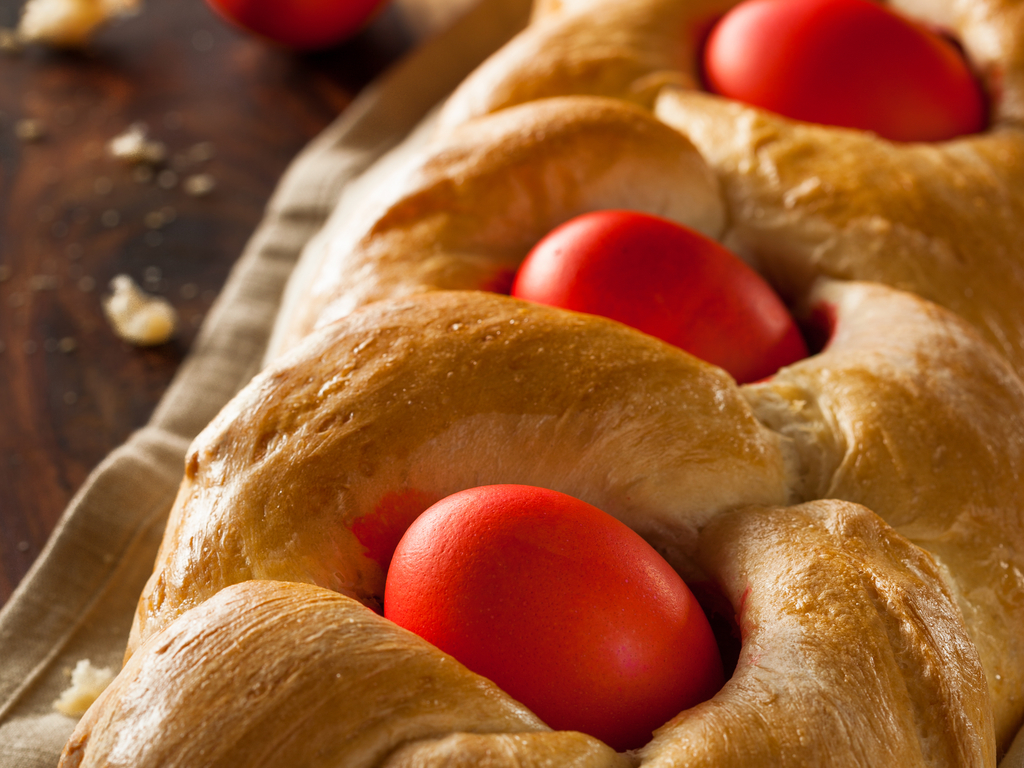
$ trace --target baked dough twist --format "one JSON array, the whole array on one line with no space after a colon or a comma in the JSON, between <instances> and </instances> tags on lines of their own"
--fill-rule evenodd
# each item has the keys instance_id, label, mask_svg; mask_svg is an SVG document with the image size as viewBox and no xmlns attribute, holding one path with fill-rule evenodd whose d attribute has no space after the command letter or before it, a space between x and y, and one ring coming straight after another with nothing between
<instances>
[{"instance_id":1,"label":"baked dough twist","mask_svg":"<svg viewBox=\"0 0 1024 768\"><path fill-rule=\"evenodd\" d=\"M153 576L142 597L125 668L83 720L65 750L64 765L538 765L864 765L992 766L1023 720L1024 532L1024 395L1018 248L1023 226L1017 127L1021 14L1014 5L983 2L942 12L998 92L992 131L936 146L896 146L856 132L799 125L692 90L699 33L729 2L550 0L538 6L531 26L466 82L438 118L445 130L297 276L275 351L281 353L194 442ZM717 696L669 721L638 752L620 756L590 736L550 731L523 707L428 644L376 616L390 553L410 521L431 502L463 488L497 482L539 484L577 496L617 516L650 541L691 584L731 605L744 639L735 671ZM824 326L826 349L760 384L739 387L723 372L622 325L473 290L501 288L536 238L578 212L610 206L639 208L681 220L727 240L768 275L810 326ZM888 165L860 168L844 154L858 148ZM858 191L870 172L882 202Z\"/></svg>"},{"instance_id":2,"label":"baked dough twist","mask_svg":"<svg viewBox=\"0 0 1024 768\"><path fill-rule=\"evenodd\" d=\"M477 292L440 292L376 303L321 330L254 380L195 442L157 567L142 603L130 662L80 726L66 756L125 755L126 765L189 764L197 750L223 750L223 764L266 761L307 740L347 765L375 765L395 750L396 765L419 765L418 750L465 753L467 763L506 744L509 762L537 760L560 739L457 738L451 734L545 732L505 698L500 709L519 713L509 725L472 697L491 702L498 693L434 648L362 610L354 614L376 629L327 658L287 634L296 622L317 638L326 628L292 616L284 595L308 594L341 606L379 605L386 563L401 531L426 504L462 488L494 482L530 482L569 492L605 509L646 536L693 585L711 582L731 601L746 636L737 669L719 696L673 720L639 755L646 764L662 765L681 750L714 757L713 765L746 765L774 754L783 764L815 764L840 734L857 734L841 764L863 765L890 757L897 743L903 765L992 765L995 752L992 718L1019 718L1019 701L988 695L985 662L1013 688L1024 674L1019 658L997 652L992 659L972 636L1004 638L1007 624L1018 625L1012 576L993 558L975 563L971 549L1008 548L1020 508L1021 425L1003 416L1024 407L1024 388L1005 362L964 321L933 305L876 285L824 284L813 303L833 307L837 330L826 353L797 364L768 384L740 387L718 369L616 323ZM987 447L994 471L971 464L989 479L986 495L966 497L959 477L941 471L964 457L936 455L937 438L952 451ZM242 674L220 649L283 633L267 652L281 661ZM313 702L282 729L269 730L286 682L308 689ZM251 630L238 606L251 589L281 608ZM868 495L880 469L878 496L890 497L892 525L843 499ZM611 751L566 735L581 764L615 764ZM167 709L188 748L162 737ZM799 507L778 506L813 494L825 487L831 498ZM408 656L432 658L430 672L406 670ZM363 753L352 740L375 729L374 747ZM385 689L395 702L372 705ZM995 597L975 586L1001 586ZM221 707L231 727L211 715ZM318 585L298 593L292 582ZM905 537L930 545L931 556Z\"/></svg>"},{"instance_id":3,"label":"baked dough twist","mask_svg":"<svg viewBox=\"0 0 1024 768\"><path fill-rule=\"evenodd\" d=\"M536 242L556 226L577 215L599 209L628 208L663 216L719 239L724 232L726 216L717 179L688 140L644 110L611 98L570 97L549 99L522 105L447 131L399 171L378 194L315 253L306 279L296 279L288 288L295 297L293 310L285 312L271 353L288 348L319 324L324 325L371 301L437 289L509 290L516 268Z\"/></svg>"},{"instance_id":4,"label":"baked dough twist","mask_svg":"<svg viewBox=\"0 0 1024 768\"><path fill-rule=\"evenodd\" d=\"M956 35L990 96L991 128L980 134L932 144L892 143L865 132L809 125L699 91L699 44L712 21L736 3L729 0L553 0L542 7L541 18L472 74L447 103L440 120L443 131L489 112L555 95L590 94L619 98L655 108L658 117L685 133L720 178L729 219L723 242L757 267L787 299L797 300L818 276L881 282L938 302L970 320L1012 360L1018 372L1024 370L1024 315L1020 310L1024 279L1020 254L1024 252L1024 5L1014 0L898 0L890 5Z\"/></svg>"}]
</instances>

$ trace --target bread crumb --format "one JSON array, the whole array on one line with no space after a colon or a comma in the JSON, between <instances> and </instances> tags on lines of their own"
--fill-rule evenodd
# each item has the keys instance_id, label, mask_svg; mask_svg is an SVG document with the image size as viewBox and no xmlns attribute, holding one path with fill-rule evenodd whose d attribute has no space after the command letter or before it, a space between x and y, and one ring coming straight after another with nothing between
<instances>
[{"instance_id":1,"label":"bread crumb","mask_svg":"<svg viewBox=\"0 0 1024 768\"><path fill-rule=\"evenodd\" d=\"M150 140L148 136L148 130L144 123L134 123L122 133L108 143L108 150L111 155L116 158L132 164L143 165L157 165L165 160L167 153L166 147L162 142Z\"/></svg>"},{"instance_id":2,"label":"bread crumb","mask_svg":"<svg viewBox=\"0 0 1024 768\"><path fill-rule=\"evenodd\" d=\"M46 131L41 121L29 118L25 118L18 121L15 126L15 132L17 137L24 142L33 142L42 139L45 135Z\"/></svg>"},{"instance_id":3,"label":"bread crumb","mask_svg":"<svg viewBox=\"0 0 1024 768\"><path fill-rule=\"evenodd\" d=\"M19 53L22 49L22 40L17 30L4 27L0 27L0 52L10 53L12 54Z\"/></svg>"},{"instance_id":4,"label":"bread crumb","mask_svg":"<svg viewBox=\"0 0 1024 768\"><path fill-rule=\"evenodd\" d=\"M118 275L111 282L112 295L105 297L103 301L104 311L114 330L121 339L138 346L149 346L165 343L173 336L177 325L177 314L172 305L165 299L147 294L127 275Z\"/></svg>"},{"instance_id":5,"label":"bread crumb","mask_svg":"<svg viewBox=\"0 0 1024 768\"><path fill-rule=\"evenodd\" d=\"M140 0L30 0L24 8L18 29L18 34L22 41L40 43L57 47L75 48L82 47L88 42L95 30L105 22L115 17L130 15L139 11Z\"/></svg>"},{"instance_id":6,"label":"bread crumb","mask_svg":"<svg viewBox=\"0 0 1024 768\"><path fill-rule=\"evenodd\" d=\"M215 179L211 174L204 173L189 176L185 182L185 190L187 194L197 197L202 197L212 192L216 185Z\"/></svg>"},{"instance_id":7,"label":"bread crumb","mask_svg":"<svg viewBox=\"0 0 1024 768\"><path fill-rule=\"evenodd\" d=\"M75 717L82 715L112 681L115 675L111 668L101 668L95 667L88 658L78 661L71 674L71 686L63 692L53 705L56 710L64 714Z\"/></svg>"}]
</instances>

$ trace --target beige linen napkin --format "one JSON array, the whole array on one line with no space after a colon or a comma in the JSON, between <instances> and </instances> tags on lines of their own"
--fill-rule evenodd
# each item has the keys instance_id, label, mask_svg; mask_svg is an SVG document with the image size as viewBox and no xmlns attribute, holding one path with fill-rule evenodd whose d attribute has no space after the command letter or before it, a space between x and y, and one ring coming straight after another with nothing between
<instances>
[{"instance_id":1,"label":"beige linen napkin","mask_svg":"<svg viewBox=\"0 0 1024 768\"><path fill-rule=\"evenodd\" d=\"M152 568L166 518L183 472L184 455L191 440L260 367L274 331L275 317L286 312L297 288L285 292L289 277L295 271L294 287L303 284L302 272L316 264L318 248L358 203L364 192L421 137L431 109L485 57L526 23L531 0L480 0L471 11L419 49L361 95L340 118L299 155L280 182L261 223L238 262L185 363L148 424L98 466L72 502L35 566L0 614L0 768L52 768L77 721L53 710L53 703L70 681L70 671L81 658L118 670L138 596ZM449 22L444 7L469 0L410 0L410 7L422 11L412 22L427 30ZM1024 768L1024 737L1019 737L999 768ZM411 133L411 138L396 152L390 151Z\"/></svg>"},{"instance_id":2,"label":"beige linen napkin","mask_svg":"<svg viewBox=\"0 0 1024 768\"><path fill-rule=\"evenodd\" d=\"M187 358L149 422L96 468L68 507L43 553L0 614L0 768L52 768L77 721L53 710L53 703L70 682L70 670L82 659L119 670L138 596L152 568L165 520L183 473L184 455L191 440L259 368L289 274L305 246L327 220L346 187L407 134L474 67L526 23L530 0L482 0L449 27L428 41L359 96L343 115L298 156L282 179L259 226L236 265ZM408 4L421 13L411 21L424 27L449 23L445 8L466 6L465 0Z\"/></svg>"}]
</instances>

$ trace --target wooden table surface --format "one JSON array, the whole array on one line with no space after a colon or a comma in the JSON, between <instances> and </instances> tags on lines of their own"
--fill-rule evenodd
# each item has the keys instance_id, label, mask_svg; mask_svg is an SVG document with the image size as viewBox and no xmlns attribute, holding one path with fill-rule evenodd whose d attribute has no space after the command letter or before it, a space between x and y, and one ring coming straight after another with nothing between
<instances>
[{"instance_id":1,"label":"wooden table surface","mask_svg":"<svg viewBox=\"0 0 1024 768\"><path fill-rule=\"evenodd\" d=\"M423 35L424 19L414 8L445 0L421 0L390 5L357 38L329 51L300 55L279 50L224 24L201 0L146 0L142 14L104 27L86 53L67 53L32 46L15 53L0 52L0 371L0 604L6 601L44 546L67 503L93 468L145 422L186 354L205 315L258 221L281 173L298 150L347 107L356 93ZM160 347L138 348L118 340L103 315L101 302L112 276L130 274L145 290L167 297L179 312L182 327L176 339ZM158 173L139 172L107 155L107 142L136 122L146 123L151 137L166 144L169 158ZM0 27L16 27L23 0L0 0ZM186 179L204 173L216 182L212 193L200 197L187 193ZM43 131L37 140L26 139L26 126Z\"/></svg>"}]
</instances>

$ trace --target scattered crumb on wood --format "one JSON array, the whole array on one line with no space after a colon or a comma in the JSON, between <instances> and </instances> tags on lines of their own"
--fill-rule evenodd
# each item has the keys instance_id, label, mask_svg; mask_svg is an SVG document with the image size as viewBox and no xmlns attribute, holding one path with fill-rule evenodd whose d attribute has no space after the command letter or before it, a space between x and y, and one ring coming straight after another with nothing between
<instances>
[{"instance_id":1,"label":"scattered crumb on wood","mask_svg":"<svg viewBox=\"0 0 1024 768\"><path fill-rule=\"evenodd\" d=\"M134 14L140 9L140 0L29 0L23 10L17 33L22 41L66 48L80 48L86 45L97 28L112 18Z\"/></svg>"},{"instance_id":2,"label":"scattered crumb on wood","mask_svg":"<svg viewBox=\"0 0 1024 768\"><path fill-rule=\"evenodd\" d=\"M174 335L177 325L177 314L173 307L166 299L147 294L127 275L118 275L111 282L112 294L104 298L103 303L104 312L118 336L128 342L138 346L147 346L165 343Z\"/></svg>"},{"instance_id":3,"label":"scattered crumb on wood","mask_svg":"<svg viewBox=\"0 0 1024 768\"><path fill-rule=\"evenodd\" d=\"M46 134L45 126L40 120L31 118L25 118L17 121L15 125L15 134L21 141L28 142L33 142L41 140Z\"/></svg>"},{"instance_id":4,"label":"scattered crumb on wood","mask_svg":"<svg viewBox=\"0 0 1024 768\"><path fill-rule=\"evenodd\" d=\"M20 53L23 47L23 42L21 36L16 29L4 27L0 27L0 52L9 53Z\"/></svg>"},{"instance_id":5,"label":"scattered crumb on wood","mask_svg":"<svg viewBox=\"0 0 1024 768\"><path fill-rule=\"evenodd\" d=\"M164 161L167 155L167 147L161 142L149 139L147 127L142 123L134 123L108 143L108 151L113 157L131 164L150 165L156 165Z\"/></svg>"},{"instance_id":6,"label":"scattered crumb on wood","mask_svg":"<svg viewBox=\"0 0 1024 768\"><path fill-rule=\"evenodd\" d=\"M185 180L184 187L187 194L196 197L201 197L210 194L214 189L216 185L215 179L212 175L205 173L191 175Z\"/></svg>"}]
</instances>

